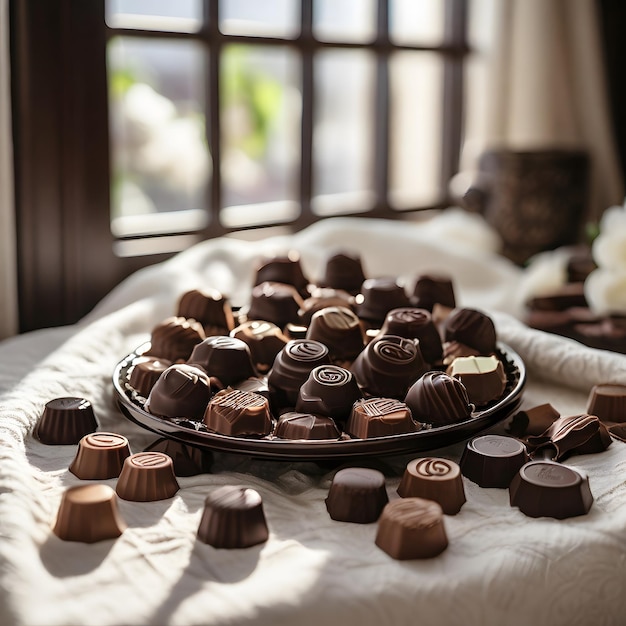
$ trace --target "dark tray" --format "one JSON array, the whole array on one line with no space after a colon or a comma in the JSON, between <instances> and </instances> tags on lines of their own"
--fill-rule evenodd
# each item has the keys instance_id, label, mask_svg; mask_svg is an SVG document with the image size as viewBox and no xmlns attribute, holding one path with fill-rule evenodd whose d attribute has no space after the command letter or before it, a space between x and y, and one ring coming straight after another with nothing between
<instances>
[{"instance_id":1,"label":"dark tray","mask_svg":"<svg viewBox=\"0 0 626 626\"><path fill-rule=\"evenodd\" d=\"M238 453L261 458L280 460L318 460L429 451L464 440L510 416L519 406L526 378L525 366L520 356L505 344L498 343L499 355L503 362L507 378L507 386L503 397L483 410L473 413L470 419L450 425L433 428L425 428L417 432L364 439L310 440L285 440L269 436L265 438L233 437L210 432L204 429L204 425L181 419L173 420L160 418L149 413L143 407L144 400L128 385L128 374L134 360L149 348L149 344L143 344L117 364L113 376L113 382L119 406L125 417L142 427L161 436L206 449Z\"/></svg>"}]
</instances>

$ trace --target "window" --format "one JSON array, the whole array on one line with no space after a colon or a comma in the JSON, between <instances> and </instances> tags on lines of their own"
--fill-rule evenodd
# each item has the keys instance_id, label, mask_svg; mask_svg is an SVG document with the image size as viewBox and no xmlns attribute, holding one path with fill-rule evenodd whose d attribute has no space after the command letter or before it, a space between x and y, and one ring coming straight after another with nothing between
<instances>
[{"instance_id":1,"label":"window","mask_svg":"<svg viewBox=\"0 0 626 626\"><path fill-rule=\"evenodd\" d=\"M393 217L447 205L447 182L457 170L461 138L467 0L178 0L121 0L45 3L28 0L11 4L18 224L22 330L76 320L90 309L116 282L137 268L159 260L202 239L247 229L284 225L295 230L323 217L348 214Z\"/></svg>"}]
</instances>

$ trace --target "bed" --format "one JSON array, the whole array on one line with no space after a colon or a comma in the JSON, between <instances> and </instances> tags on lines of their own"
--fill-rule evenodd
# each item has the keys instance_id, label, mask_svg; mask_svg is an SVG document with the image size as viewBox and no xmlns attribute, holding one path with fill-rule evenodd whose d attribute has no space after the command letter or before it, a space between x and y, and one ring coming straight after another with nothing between
<instances>
[{"instance_id":1,"label":"bed","mask_svg":"<svg viewBox=\"0 0 626 626\"><path fill-rule=\"evenodd\" d=\"M615 439L604 453L573 456L565 463L587 474L594 501L588 515L562 520L527 517L510 505L507 489L483 489L464 478L467 502L456 516L444 516L449 546L438 558L396 562L375 545L376 524L354 524L330 520L324 503L333 474L341 463L253 458L245 454L214 452L211 473L179 478L181 490L171 499L142 503L119 500L120 513L129 526L119 538L90 544L62 541L51 531L64 490L82 482L68 470L77 446L45 446L31 434L47 400L73 395L91 400L101 429L126 435L134 452L147 448L158 436L130 421L120 411L111 378L118 362L148 338L151 328L173 312L178 296L188 289L209 285L228 295L234 305L243 305L250 289L255 258L297 249L307 276L317 277L332 250L358 251L367 276L398 276L409 280L421 272L443 270L453 276L459 305L483 309L493 317L499 338L523 359L527 375L521 407L550 403L563 415L583 413L593 384L626 381L625 356L587 348L575 342L529 329L519 320L527 288L525 271L497 255L494 234L477 217L451 212L419 223L342 218L324 220L294 235L250 242L227 238L203 242L164 263L135 273L110 293L88 316L73 326L39 330L0 343L0 623L8 625L219 624L359 624L461 624L468 625L577 624L623 624L626 607L626 444ZM260 492L270 533L266 543L242 550L218 550L196 539L205 496L223 484L250 487ZM383 456L389 498L394 498L404 466L418 454ZM428 453L459 462L465 443L460 442ZM507 420L493 425L492 432L503 433Z\"/></svg>"}]
</instances>

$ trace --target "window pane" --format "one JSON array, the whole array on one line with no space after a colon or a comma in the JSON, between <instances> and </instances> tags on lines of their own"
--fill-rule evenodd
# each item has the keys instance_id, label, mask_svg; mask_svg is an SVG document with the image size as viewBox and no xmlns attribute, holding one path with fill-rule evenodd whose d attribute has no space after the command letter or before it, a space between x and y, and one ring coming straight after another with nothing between
<instances>
[{"instance_id":1,"label":"window pane","mask_svg":"<svg viewBox=\"0 0 626 626\"><path fill-rule=\"evenodd\" d=\"M106 0L106 21L109 26L115 28L148 29L181 32L193 32L200 29L202 22L202 5L201 0L178 0L174 3L170 0Z\"/></svg>"},{"instance_id":2,"label":"window pane","mask_svg":"<svg viewBox=\"0 0 626 626\"><path fill-rule=\"evenodd\" d=\"M403 52L393 55L390 68L391 110L390 123L391 127L390 136L391 147L390 156L390 199L395 209L409 208L435 203L440 199L441 154L443 101L443 59L435 53Z\"/></svg>"},{"instance_id":3,"label":"window pane","mask_svg":"<svg viewBox=\"0 0 626 626\"><path fill-rule=\"evenodd\" d=\"M375 202L372 177L373 141L374 132L373 119L375 60L371 54L361 51L330 51L319 53L315 60L315 86L316 90L313 156L313 175L314 187L313 212L322 215L368 210Z\"/></svg>"},{"instance_id":4,"label":"window pane","mask_svg":"<svg viewBox=\"0 0 626 626\"><path fill-rule=\"evenodd\" d=\"M112 230L117 236L157 232L191 230L202 227L206 222L205 199L210 170L210 160L205 137L205 123L203 91L203 52L200 46L192 42L138 39L130 37L117 37L108 46L108 68L112 165ZM177 212L174 219L166 212Z\"/></svg>"},{"instance_id":5,"label":"window pane","mask_svg":"<svg viewBox=\"0 0 626 626\"><path fill-rule=\"evenodd\" d=\"M439 45L443 43L444 37L445 0L390 0L390 38L394 43L402 45Z\"/></svg>"},{"instance_id":6,"label":"window pane","mask_svg":"<svg viewBox=\"0 0 626 626\"><path fill-rule=\"evenodd\" d=\"M314 33L317 38L325 41L368 42L374 39L376 35L376 0L315 0L313 15L314 21Z\"/></svg>"},{"instance_id":7,"label":"window pane","mask_svg":"<svg viewBox=\"0 0 626 626\"><path fill-rule=\"evenodd\" d=\"M300 31L300 0L220 0L219 7L219 28L223 33L233 35L263 36L292 38L297 36Z\"/></svg>"},{"instance_id":8,"label":"window pane","mask_svg":"<svg viewBox=\"0 0 626 626\"><path fill-rule=\"evenodd\" d=\"M301 99L299 66L296 55L289 48L231 44L225 47L221 61L221 163L223 207L221 220L228 226L263 223L296 218L299 212L297 203L300 148L300 125Z\"/></svg>"}]
</instances>

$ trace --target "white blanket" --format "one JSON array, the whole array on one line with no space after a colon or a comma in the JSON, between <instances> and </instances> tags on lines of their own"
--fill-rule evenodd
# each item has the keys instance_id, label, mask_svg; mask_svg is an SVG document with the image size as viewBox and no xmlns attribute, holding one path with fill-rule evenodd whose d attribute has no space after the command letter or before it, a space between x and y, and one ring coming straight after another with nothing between
<instances>
[{"instance_id":1,"label":"white blanket","mask_svg":"<svg viewBox=\"0 0 626 626\"><path fill-rule=\"evenodd\" d=\"M420 625L624 624L626 613L626 445L615 440L605 453L572 457L566 463L587 473L595 501L588 515L561 521L529 518L509 505L507 490L482 489L464 478L467 501L458 515L444 517L450 546L439 557L424 561L395 561L375 545L376 524L360 525L331 521L323 504L334 469L328 465L253 460L243 456L215 453L213 473L178 479L182 489L170 500L148 503L118 502L128 528L118 539L89 544L62 542L51 530L64 489L82 482L67 470L77 446L45 446L31 436L46 401L59 396L83 396L93 403L101 429L127 435L134 453L143 449L157 437L126 420L116 406L111 380L115 364L148 337L153 326L174 312L178 295L201 284L221 289L236 304L243 304L250 289L253 260L261 255L299 249L307 276L317 278L329 253L339 249L359 251L367 276L396 275L409 279L431 269L453 275L459 305L483 308L495 317L499 338L523 356L529 373L523 401L526 408L548 401L563 414L583 413L592 384L609 381L626 382L626 357L586 348L574 342L527 329L514 317L520 313L524 295L524 272L496 255L493 235L480 221L453 213L419 224L350 219L327 220L291 237L249 243L228 239L204 242L160 265L136 273L119 286L79 325L32 333L0 343L0 625L138 624L297 624ZM217 550L195 539L205 497L216 487L227 483L252 487L261 493L270 532L268 543L244 550ZM396 497L399 475L412 455L382 459L396 472L386 476L389 498ZM432 452L459 462L463 443Z\"/></svg>"}]
</instances>

